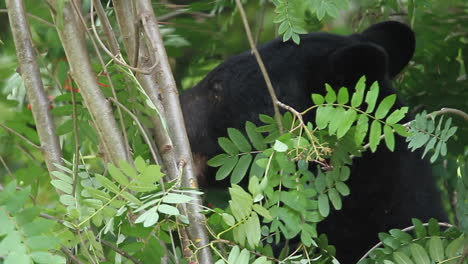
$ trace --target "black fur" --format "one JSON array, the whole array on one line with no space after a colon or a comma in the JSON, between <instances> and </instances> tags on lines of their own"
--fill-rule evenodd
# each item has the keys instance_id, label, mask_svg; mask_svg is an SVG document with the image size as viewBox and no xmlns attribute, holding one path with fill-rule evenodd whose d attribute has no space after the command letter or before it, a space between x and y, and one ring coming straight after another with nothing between
<instances>
[{"instance_id":1,"label":"black fur","mask_svg":"<svg viewBox=\"0 0 468 264\"><path fill-rule=\"evenodd\" d=\"M342 36L325 33L312 33L301 36L301 42L299 46L290 41L285 43L279 38L259 47L259 51L268 71L277 95L280 101L302 111L311 105L310 93L324 93L324 84L327 83L336 88L343 86L352 87L361 75L366 75L368 84L378 80L380 87L380 99L394 92L391 81L407 64L414 54L415 38L411 29L401 23L389 21L373 25L362 33L348 36ZM352 194L344 199L343 209L332 213L319 227L319 231L327 233L331 244L336 245L338 258L343 263L354 263L374 244L378 242L377 233L392 228L402 228L411 224L411 218L415 217L425 221L432 217L442 220L446 218L441 206L428 163L420 159L420 155L408 151L402 139L397 139L395 152L390 152L383 146L375 153L367 153L361 158L355 160L352 169L351 177L348 182ZM198 156L211 157L221 152L216 138L227 135L226 128L231 127L242 130L247 119L259 124L258 117L260 113L272 115L272 104L263 78L254 56L248 51L228 59L212 71L196 86L181 95L182 106L192 150ZM209 181L215 177L209 172L207 176ZM397 102L396 107L401 107L401 103Z\"/></svg>"}]
</instances>

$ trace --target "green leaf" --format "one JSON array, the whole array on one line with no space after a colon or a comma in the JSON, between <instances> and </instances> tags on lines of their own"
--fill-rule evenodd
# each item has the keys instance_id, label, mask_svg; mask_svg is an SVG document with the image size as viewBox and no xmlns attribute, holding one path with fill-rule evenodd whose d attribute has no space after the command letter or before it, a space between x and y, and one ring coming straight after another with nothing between
<instances>
[{"instance_id":1,"label":"green leaf","mask_svg":"<svg viewBox=\"0 0 468 264\"><path fill-rule=\"evenodd\" d=\"M329 198L332 203L333 207L337 210L340 210L342 207L342 201L340 196L338 192L335 188L333 188L329 190L328 194Z\"/></svg>"},{"instance_id":2,"label":"green leaf","mask_svg":"<svg viewBox=\"0 0 468 264\"><path fill-rule=\"evenodd\" d=\"M394 104L396 100L396 96L395 93L384 98L378 107L375 114L375 118L378 119L383 119L388 113L391 108Z\"/></svg>"},{"instance_id":3,"label":"green leaf","mask_svg":"<svg viewBox=\"0 0 468 264\"><path fill-rule=\"evenodd\" d=\"M288 146L284 143L278 140L275 140L275 142L273 148L275 151L280 152L286 152L288 150Z\"/></svg>"},{"instance_id":4,"label":"green leaf","mask_svg":"<svg viewBox=\"0 0 468 264\"><path fill-rule=\"evenodd\" d=\"M193 200L194 200L194 198L187 195L172 193L170 193L165 196L164 196L162 200L164 203L177 204L183 203L187 203Z\"/></svg>"},{"instance_id":5,"label":"green leaf","mask_svg":"<svg viewBox=\"0 0 468 264\"><path fill-rule=\"evenodd\" d=\"M325 87L327 92L325 98L326 102L330 104L335 103L336 99L336 93L333 89L329 84L325 84Z\"/></svg>"},{"instance_id":6,"label":"green leaf","mask_svg":"<svg viewBox=\"0 0 468 264\"><path fill-rule=\"evenodd\" d=\"M119 161L119 168L129 177L133 179L137 177L137 173L133 167L127 162L123 160ZM122 184L125 185L127 184Z\"/></svg>"},{"instance_id":7,"label":"green leaf","mask_svg":"<svg viewBox=\"0 0 468 264\"><path fill-rule=\"evenodd\" d=\"M440 228L439 224L437 220L433 218L432 217L429 221L428 232L430 236L439 236L440 234Z\"/></svg>"},{"instance_id":8,"label":"green leaf","mask_svg":"<svg viewBox=\"0 0 468 264\"><path fill-rule=\"evenodd\" d=\"M336 188L342 196L346 196L350 194L350 190L348 186L343 182L336 182Z\"/></svg>"},{"instance_id":9,"label":"green leaf","mask_svg":"<svg viewBox=\"0 0 468 264\"><path fill-rule=\"evenodd\" d=\"M51 183L55 188L65 193L66 194L72 194L73 190L73 189L72 185L68 183L61 180L52 180Z\"/></svg>"},{"instance_id":10,"label":"green leaf","mask_svg":"<svg viewBox=\"0 0 468 264\"><path fill-rule=\"evenodd\" d=\"M259 117L260 121L266 124L271 124L276 123L275 119L272 117L264 114L260 114Z\"/></svg>"},{"instance_id":11,"label":"green leaf","mask_svg":"<svg viewBox=\"0 0 468 264\"><path fill-rule=\"evenodd\" d=\"M355 91L352 96L351 102L351 106L354 108L358 108L362 103L364 98L365 84L366 79L365 76L362 76L357 83L355 87Z\"/></svg>"},{"instance_id":12,"label":"green leaf","mask_svg":"<svg viewBox=\"0 0 468 264\"><path fill-rule=\"evenodd\" d=\"M348 103L349 99L349 93L347 88L343 87L339 89L337 100L338 100L338 104L344 104Z\"/></svg>"},{"instance_id":13,"label":"green leaf","mask_svg":"<svg viewBox=\"0 0 468 264\"><path fill-rule=\"evenodd\" d=\"M239 159L239 157L237 156L231 156L233 157L229 157L223 165L217 170L216 175L216 180L222 180L226 178L231 172L233 170Z\"/></svg>"},{"instance_id":14,"label":"green leaf","mask_svg":"<svg viewBox=\"0 0 468 264\"><path fill-rule=\"evenodd\" d=\"M360 146L363 142L367 134L367 133L369 126L369 118L365 115L359 115L359 117L357 123L354 137L356 145Z\"/></svg>"},{"instance_id":15,"label":"green leaf","mask_svg":"<svg viewBox=\"0 0 468 264\"><path fill-rule=\"evenodd\" d=\"M331 117L329 128L329 133L330 135L334 135L337 130L345 117L345 109L341 107L337 107L332 118Z\"/></svg>"},{"instance_id":16,"label":"green leaf","mask_svg":"<svg viewBox=\"0 0 468 264\"><path fill-rule=\"evenodd\" d=\"M209 160L207 162L208 165L212 167L219 167L223 165L230 156L227 154L224 153L217 155Z\"/></svg>"},{"instance_id":17,"label":"green leaf","mask_svg":"<svg viewBox=\"0 0 468 264\"><path fill-rule=\"evenodd\" d=\"M437 262L441 262L443 259L444 261L444 249L442 241L439 237L431 237L429 240L429 252L432 260L436 261Z\"/></svg>"},{"instance_id":18,"label":"green leaf","mask_svg":"<svg viewBox=\"0 0 468 264\"><path fill-rule=\"evenodd\" d=\"M397 264L413 264L413 262L405 253L397 251L393 253L393 257Z\"/></svg>"},{"instance_id":19,"label":"green leaf","mask_svg":"<svg viewBox=\"0 0 468 264\"><path fill-rule=\"evenodd\" d=\"M385 122L389 125L391 125L395 124L404 118L409 108L407 107L403 107L400 109L396 110L387 117Z\"/></svg>"},{"instance_id":20,"label":"green leaf","mask_svg":"<svg viewBox=\"0 0 468 264\"><path fill-rule=\"evenodd\" d=\"M239 161L235 167L230 179L231 184L236 184L240 182L244 177L252 161L252 156L253 155L249 154L240 157Z\"/></svg>"},{"instance_id":21,"label":"green leaf","mask_svg":"<svg viewBox=\"0 0 468 264\"><path fill-rule=\"evenodd\" d=\"M315 93L311 95L312 99L312 100L315 105L320 105L324 103L325 102L325 98L320 94L315 94Z\"/></svg>"},{"instance_id":22,"label":"green leaf","mask_svg":"<svg viewBox=\"0 0 468 264\"><path fill-rule=\"evenodd\" d=\"M430 139L428 143L427 143L423 153L422 158L424 158L428 151L433 149L437 141L437 138L436 137L432 137L434 138Z\"/></svg>"},{"instance_id":23,"label":"green leaf","mask_svg":"<svg viewBox=\"0 0 468 264\"><path fill-rule=\"evenodd\" d=\"M238 264L249 264L249 262L250 254L248 250L244 248L241 252L235 263Z\"/></svg>"},{"instance_id":24,"label":"green leaf","mask_svg":"<svg viewBox=\"0 0 468 264\"><path fill-rule=\"evenodd\" d=\"M130 183L129 182L126 176L116 167L113 164L109 163L108 166L108 170L113 179L117 181L120 185L126 186Z\"/></svg>"},{"instance_id":25,"label":"green leaf","mask_svg":"<svg viewBox=\"0 0 468 264\"><path fill-rule=\"evenodd\" d=\"M395 137L393 131L393 130L390 126L386 125L384 125L384 137L386 145L387 146L389 150L393 152L395 147Z\"/></svg>"},{"instance_id":26,"label":"green leaf","mask_svg":"<svg viewBox=\"0 0 468 264\"><path fill-rule=\"evenodd\" d=\"M325 174L324 174L321 172L319 172L316 178L315 183L315 187L318 193L319 192L323 192L325 190L326 186L326 181Z\"/></svg>"},{"instance_id":27,"label":"green leaf","mask_svg":"<svg viewBox=\"0 0 468 264\"><path fill-rule=\"evenodd\" d=\"M67 206L72 206L76 204L76 200L73 196L66 194L59 196L59 201L63 204Z\"/></svg>"},{"instance_id":28,"label":"green leaf","mask_svg":"<svg viewBox=\"0 0 468 264\"><path fill-rule=\"evenodd\" d=\"M145 227L149 227L152 226L157 223L159 219L159 215L156 211L156 207L152 207L141 215L135 220L135 223L143 223L144 228Z\"/></svg>"},{"instance_id":29,"label":"green leaf","mask_svg":"<svg viewBox=\"0 0 468 264\"><path fill-rule=\"evenodd\" d=\"M138 156L135 160L135 166L138 172L139 171L140 173L144 171L146 167L146 163L142 157Z\"/></svg>"},{"instance_id":30,"label":"green leaf","mask_svg":"<svg viewBox=\"0 0 468 264\"><path fill-rule=\"evenodd\" d=\"M426 228L423 224L419 219L414 218L413 217L412 222L415 227L415 234L417 238L423 238L427 236Z\"/></svg>"},{"instance_id":31,"label":"green leaf","mask_svg":"<svg viewBox=\"0 0 468 264\"><path fill-rule=\"evenodd\" d=\"M225 223L230 226L233 226L235 224L235 220L233 216L229 214L225 213L222 213L222 218Z\"/></svg>"},{"instance_id":32,"label":"green leaf","mask_svg":"<svg viewBox=\"0 0 468 264\"><path fill-rule=\"evenodd\" d=\"M269 211L264 207L259 204L253 204L253 210L259 214L267 220L272 220L272 217Z\"/></svg>"},{"instance_id":33,"label":"green leaf","mask_svg":"<svg viewBox=\"0 0 468 264\"><path fill-rule=\"evenodd\" d=\"M393 128L397 134L404 137L408 137L410 134L407 129L408 128L404 126L399 124L395 124L394 126L393 124Z\"/></svg>"},{"instance_id":34,"label":"green leaf","mask_svg":"<svg viewBox=\"0 0 468 264\"><path fill-rule=\"evenodd\" d=\"M369 91L368 91L366 96L365 101L368 105L367 110L364 112L369 113L370 113L374 110L378 96L379 92L379 87L377 82L374 82L371 86Z\"/></svg>"},{"instance_id":35,"label":"green leaf","mask_svg":"<svg viewBox=\"0 0 468 264\"><path fill-rule=\"evenodd\" d=\"M425 249L420 245L416 243L412 243L410 246L410 250L413 258L416 263L417 264L430 264L431 262L427 253Z\"/></svg>"},{"instance_id":36,"label":"green leaf","mask_svg":"<svg viewBox=\"0 0 468 264\"><path fill-rule=\"evenodd\" d=\"M249 245L253 248L255 248L259 244L261 237L261 229L260 222L258 216L255 212L252 212L251 216L249 217L245 223L246 232L247 236L247 241Z\"/></svg>"},{"instance_id":37,"label":"green leaf","mask_svg":"<svg viewBox=\"0 0 468 264\"><path fill-rule=\"evenodd\" d=\"M96 174L96 178L98 182L108 190L116 194L120 192L120 188L110 180L103 176L98 174Z\"/></svg>"},{"instance_id":38,"label":"green leaf","mask_svg":"<svg viewBox=\"0 0 468 264\"><path fill-rule=\"evenodd\" d=\"M272 263L268 260L267 259L265 256L263 256L258 258L251 264L270 264Z\"/></svg>"},{"instance_id":39,"label":"green leaf","mask_svg":"<svg viewBox=\"0 0 468 264\"><path fill-rule=\"evenodd\" d=\"M390 234L400 242L404 244L410 243L412 240L413 239L412 236L405 232L401 230L397 229L391 229L389 232Z\"/></svg>"},{"instance_id":40,"label":"green leaf","mask_svg":"<svg viewBox=\"0 0 468 264\"><path fill-rule=\"evenodd\" d=\"M445 251L447 258L449 258L461 255L464 245L464 237L462 234L461 236L454 240L449 243L446 248Z\"/></svg>"},{"instance_id":41,"label":"green leaf","mask_svg":"<svg viewBox=\"0 0 468 264\"><path fill-rule=\"evenodd\" d=\"M247 121L245 126L247 134L255 149L260 150L265 150L267 147L265 143L264 144L264 139L262 135L256 130L257 128L252 122L248 121Z\"/></svg>"},{"instance_id":42,"label":"green leaf","mask_svg":"<svg viewBox=\"0 0 468 264\"><path fill-rule=\"evenodd\" d=\"M60 171L54 171L53 170L52 175L61 180L69 184L73 184L73 178L66 174Z\"/></svg>"},{"instance_id":43,"label":"green leaf","mask_svg":"<svg viewBox=\"0 0 468 264\"><path fill-rule=\"evenodd\" d=\"M374 152L375 152L380 141L381 131L382 133L381 125L379 121L378 120L374 120L371 125L369 137L369 141L371 151Z\"/></svg>"},{"instance_id":44,"label":"green leaf","mask_svg":"<svg viewBox=\"0 0 468 264\"><path fill-rule=\"evenodd\" d=\"M180 213L178 209L176 207L165 204L162 204L157 208L160 213L163 213L169 215L180 215Z\"/></svg>"},{"instance_id":45,"label":"green leaf","mask_svg":"<svg viewBox=\"0 0 468 264\"><path fill-rule=\"evenodd\" d=\"M331 119L334 114L335 110L336 109L331 106L327 106L323 107L319 107L317 110L316 117L316 121L317 127L318 129L322 129L326 128Z\"/></svg>"},{"instance_id":46,"label":"green leaf","mask_svg":"<svg viewBox=\"0 0 468 264\"><path fill-rule=\"evenodd\" d=\"M106 202L110 200L111 198L109 194L103 191L95 189L88 187L84 187L87 193L92 197L100 200Z\"/></svg>"},{"instance_id":47,"label":"green leaf","mask_svg":"<svg viewBox=\"0 0 468 264\"><path fill-rule=\"evenodd\" d=\"M229 204L231 208L233 214L237 221L241 221L242 220L246 217L251 214L252 210L253 200L251 195L243 190L240 186L234 184L230 189L229 187L229 192L231 196L231 201L229 201Z\"/></svg>"},{"instance_id":48,"label":"green leaf","mask_svg":"<svg viewBox=\"0 0 468 264\"><path fill-rule=\"evenodd\" d=\"M232 128L228 128L228 133L229 137L236 146L240 151L246 153L246 152L250 152L252 149L251 145L249 143L245 137L239 130Z\"/></svg>"},{"instance_id":49,"label":"green leaf","mask_svg":"<svg viewBox=\"0 0 468 264\"><path fill-rule=\"evenodd\" d=\"M240 248L238 246L234 246L230 252L230 254L229 254L227 262L230 263L236 263L236 261L239 256L240 252Z\"/></svg>"},{"instance_id":50,"label":"green leaf","mask_svg":"<svg viewBox=\"0 0 468 264\"><path fill-rule=\"evenodd\" d=\"M222 137L218 138L218 143L224 151L232 156L234 156L238 154L239 153L239 149L236 146L232 141L225 137Z\"/></svg>"},{"instance_id":51,"label":"green leaf","mask_svg":"<svg viewBox=\"0 0 468 264\"><path fill-rule=\"evenodd\" d=\"M152 165L147 166L143 172L138 176L137 180L140 182L149 183L153 183L159 181L164 175L165 174L161 172L161 167L158 165L150 164Z\"/></svg>"},{"instance_id":52,"label":"green leaf","mask_svg":"<svg viewBox=\"0 0 468 264\"><path fill-rule=\"evenodd\" d=\"M323 193L321 193L318 198L318 208L319 212L323 217L327 217L328 216L330 211L329 200L327 195Z\"/></svg>"},{"instance_id":53,"label":"green leaf","mask_svg":"<svg viewBox=\"0 0 468 264\"><path fill-rule=\"evenodd\" d=\"M340 138L344 136L349 130L356 119L357 115L357 112L353 109L348 109L344 114L341 122L339 125L337 132L337 138Z\"/></svg>"}]
</instances>

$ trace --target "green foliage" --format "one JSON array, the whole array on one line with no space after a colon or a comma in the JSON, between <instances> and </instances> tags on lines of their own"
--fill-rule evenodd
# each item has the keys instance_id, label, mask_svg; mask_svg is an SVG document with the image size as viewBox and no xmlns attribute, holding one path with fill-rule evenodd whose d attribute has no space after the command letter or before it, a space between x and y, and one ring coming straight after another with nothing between
<instances>
[{"instance_id":1,"label":"green foliage","mask_svg":"<svg viewBox=\"0 0 468 264\"><path fill-rule=\"evenodd\" d=\"M340 10L344 10L348 8L348 0L272 0L275 7L276 16L273 22L279 24L278 30L278 34L283 35L283 42L292 39L296 44L300 44L300 39L299 35L308 33L305 29L304 22L306 19L306 14L309 13L321 20L327 15L336 19Z\"/></svg>"},{"instance_id":2,"label":"green foliage","mask_svg":"<svg viewBox=\"0 0 468 264\"><path fill-rule=\"evenodd\" d=\"M453 227L448 228L443 231L439 231L439 224L435 219L431 219L427 225L423 225L419 220L413 219L414 226L407 230L414 229L414 234L394 228L387 233L380 233L379 236L382 246L371 251L367 258L358 262L360 264L385 263L407 264L412 263L420 264L429 263L459 263L466 246L466 235Z\"/></svg>"},{"instance_id":3,"label":"green foliage","mask_svg":"<svg viewBox=\"0 0 468 264\"><path fill-rule=\"evenodd\" d=\"M29 198L31 188L29 187L22 190L16 190L17 186L15 181L11 181L0 193L0 254L4 263L52 263L57 264L66 263L66 258L56 252L64 242L55 231L59 230L57 223L51 220L40 217L41 208L33 206L31 207L25 207L26 202Z\"/></svg>"},{"instance_id":4,"label":"green foliage","mask_svg":"<svg viewBox=\"0 0 468 264\"><path fill-rule=\"evenodd\" d=\"M449 117L444 123L444 115L439 118L433 116L427 117L426 110L421 113L416 115L415 120L410 123L410 128L409 132L411 135L407 137L408 147L413 151L416 149L424 147L423 159L430 149L434 151L434 152L430 160L433 164L439 156L446 156L447 152L447 141L457 132L457 127L451 125L453 120Z\"/></svg>"},{"instance_id":5,"label":"green foliage","mask_svg":"<svg viewBox=\"0 0 468 264\"><path fill-rule=\"evenodd\" d=\"M312 99L317 108L316 119L317 128L322 130L328 128L329 135L335 135L339 139L346 135L355 123L354 133L354 137L356 145L361 145L369 130L369 146L372 152L375 152L381 140L383 134L386 145L392 152L395 146L394 133L402 130L402 126L396 123L403 119L408 109L407 107L390 111L395 103L396 95L390 95L386 97L377 105L377 99L379 95L379 89L377 81L370 86L369 91L365 91L365 79L363 76L356 85L355 90L351 97L351 106L347 105L349 98L349 93L347 89L343 87L339 91L337 96L334 90L329 86L326 87L327 92L325 96L317 94L312 94ZM364 100L368 104L365 111L360 109ZM369 119L373 120L369 129Z\"/></svg>"}]
</instances>

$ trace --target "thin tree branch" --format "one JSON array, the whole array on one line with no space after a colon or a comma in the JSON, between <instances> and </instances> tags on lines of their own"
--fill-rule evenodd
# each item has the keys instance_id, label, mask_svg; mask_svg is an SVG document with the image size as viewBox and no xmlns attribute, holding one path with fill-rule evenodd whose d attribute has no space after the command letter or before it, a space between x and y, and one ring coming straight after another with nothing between
<instances>
[{"instance_id":1,"label":"thin tree branch","mask_svg":"<svg viewBox=\"0 0 468 264\"><path fill-rule=\"evenodd\" d=\"M105 98L98 86L96 77L92 70L89 56L84 39L78 37L82 35L80 24L79 26L76 15L70 2L65 2L62 14L65 19L63 19L63 26L57 28L65 52L68 60L73 78L77 83L79 87L85 103L93 119L97 132L110 160L116 165L121 160L125 160L130 162L127 157L122 136L115 120L109 103ZM57 0L51 0L54 8Z\"/></svg>"},{"instance_id":2,"label":"thin tree branch","mask_svg":"<svg viewBox=\"0 0 468 264\"><path fill-rule=\"evenodd\" d=\"M138 117L132 113L129 109L119 102L114 98L109 98L110 101L114 103L119 107L129 114L137 125L145 141L148 146L154 161L158 164L162 163L161 162L161 159L157 152L156 152L150 139L144 128L138 119Z\"/></svg>"},{"instance_id":3,"label":"thin tree branch","mask_svg":"<svg viewBox=\"0 0 468 264\"><path fill-rule=\"evenodd\" d=\"M82 23L82 27L91 40L93 46L96 51L97 57L103 69L105 75L111 88L112 96L117 99L115 88L112 80L109 75L107 71L107 67L100 53L97 45L93 39L91 34L86 25L86 23L81 13L79 8L73 0L72 3L76 13L80 19ZM125 147L125 154L127 158L127 161L132 161L132 157L130 152L130 148L128 144L128 139L121 110L118 106L117 113L119 117L120 125L122 130L124 149ZM93 16L91 16L92 23L94 21ZM92 9L92 2L91 7Z\"/></svg>"},{"instance_id":4,"label":"thin tree branch","mask_svg":"<svg viewBox=\"0 0 468 264\"><path fill-rule=\"evenodd\" d=\"M44 19L34 15L30 13L26 13L26 15L46 25L51 27L55 28L55 25L49 22ZM8 13L8 10L6 9L0 9L0 13Z\"/></svg>"},{"instance_id":5,"label":"thin tree branch","mask_svg":"<svg viewBox=\"0 0 468 264\"><path fill-rule=\"evenodd\" d=\"M457 115L463 118L464 118L465 121L468 122L468 114L461 110L452 108L442 108L441 110L437 111L431 113L431 115L438 116L436 115L451 114Z\"/></svg>"},{"instance_id":6,"label":"thin tree branch","mask_svg":"<svg viewBox=\"0 0 468 264\"><path fill-rule=\"evenodd\" d=\"M183 187L194 188L198 187L197 179L194 170L189 141L186 133L184 121L180 105L178 93L174 78L171 71L167 56L156 18L152 9L151 2L147 0L138 1L137 8L139 12L146 36L151 47L156 48L156 54L160 62L156 68L157 82L162 90L162 100L166 114L166 119L170 134L175 146L175 157L179 163L185 163L184 172L181 183ZM193 244L199 247L209 244L209 240L207 231L205 227L206 219L200 212L202 207L202 203L199 195L191 195L194 199L194 203L186 204L186 212L190 222L188 229L190 238ZM210 248L206 247L199 251L197 257L199 264L209 264L213 263L211 252Z\"/></svg>"},{"instance_id":7,"label":"thin tree branch","mask_svg":"<svg viewBox=\"0 0 468 264\"><path fill-rule=\"evenodd\" d=\"M282 124L281 115L277 104L278 100L270 78L267 71L260 54L257 49L254 41L252 35L245 11L242 4L240 0L236 0L236 3L242 18L243 23L245 28L246 34L253 53L256 59L261 71L264 78L271 98L274 111L274 116L279 128L281 135L283 132L283 128Z\"/></svg>"},{"instance_id":8,"label":"thin tree branch","mask_svg":"<svg viewBox=\"0 0 468 264\"><path fill-rule=\"evenodd\" d=\"M41 147L30 140L16 131L3 124L0 123L0 127L1 127L8 131L24 140L27 143L35 148L39 150L41 150Z\"/></svg>"},{"instance_id":9,"label":"thin tree branch","mask_svg":"<svg viewBox=\"0 0 468 264\"><path fill-rule=\"evenodd\" d=\"M7 172L7 173L12 180L15 180L15 177L9 168L2 156L0 156L0 161L4 167Z\"/></svg>"},{"instance_id":10,"label":"thin tree branch","mask_svg":"<svg viewBox=\"0 0 468 264\"><path fill-rule=\"evenodd\" d=\"M92 27L95 32L94 15L92 11L93 11L93 7L95 8L99 19L101 22L102 27L103 31L111 50L112 54L119 54L120 52L119 44L118 43L111 25L105 13L105 11L101 3L101 1L96 0L92 0L91 3L90 7L91 11L90 14Z\"/></svg>"},{"instance_id":11,"label":"thin tree branch","mask_svg":"<svg viewBox=\"0 0 468 264\"><path fill-rule=\"evenodd\" d=\"M172 12L159 16L158 19L160 21L166 21L182 15L190 15L196 17L211 18L215 16L211 14L207 14L200 12L190 12L189 9L179 9Z\"/></svg>"},{"instance_id":12,"label":"thin tree branch","mask_svg":"<svg viewBox=\"0 0 468 264\"><path fill-rule=\"evenodd\" d=\"M29 26L26 18L26 14L22 0L7 0L6 4L8 11L8 15L17 53L18 60L20 67L20 73L23 79L29 101L31 105L33 117L34 117L39 138L41 143L41 150L49 173L56 170L55 164L62 164L62 156L60 144L57 136L55 132L55 125L49 107L50 102L44 90L39 67L37 63L36 56L30 35Z\"/></svg>"},{"instance_id":13,"label":"thin tree branch","mask_svg":"<svg viewBox=\"0 0 468 264\"><path fill-rule=\"evenodd\" d=\"M64 246L63 247L62 245L61 250L64 254L68 256L68 258L72 260L75 263L79 264L83 264L84 263L80 261L76 256L72 254L72 252Z\"/></svg>"},{"instance_id":14,"label":"thin tree branch","mask_svg":"<svg viewBox=\"0 0 468 264\"><path fill-rule=\"evenodd\" d=\"M117 247L111 243L107 241L100 239L102 240L99 240L100 243L108 247L117 253L126 258L132 261L133 263L138 264L142 264L142 262L141 262L137 259L126 252Z\"/></svg>"}]
</instances>

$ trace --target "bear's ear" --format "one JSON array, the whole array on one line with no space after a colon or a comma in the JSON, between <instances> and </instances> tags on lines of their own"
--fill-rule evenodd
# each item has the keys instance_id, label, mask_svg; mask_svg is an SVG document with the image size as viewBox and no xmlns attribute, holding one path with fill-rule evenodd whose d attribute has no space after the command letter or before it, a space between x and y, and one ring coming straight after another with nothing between
<instances>
[{"instance_id":1,"label":"bear's ear","mask_svg":"<svg viewBox=\"0 0 468 264\"><path fill-rule=\"evenodd\" d=\"M329 58L329 73L331 74L329 84L339 86L353 87L353 86L361 76L365 75L368 82L371 82L384 79L388 71L388 57L384 49L372 43L362 43L340 48L332 53Z\"/></svg>"},{"instance_id":2,"label":"bear's ear","mask_svg":"<svg viewBox=\"0 0 468 264\"><path fill-rule=\"evenodd\" d=\"M361 36L366 40L376 44L384 49L388 55L389 60L388 64L390 77L393 78L405 67L412 58L415 48L415 36L413 30L406 25L396 21L386 21L373 25L364 31Z\"/></svg>"}]
</instances>

